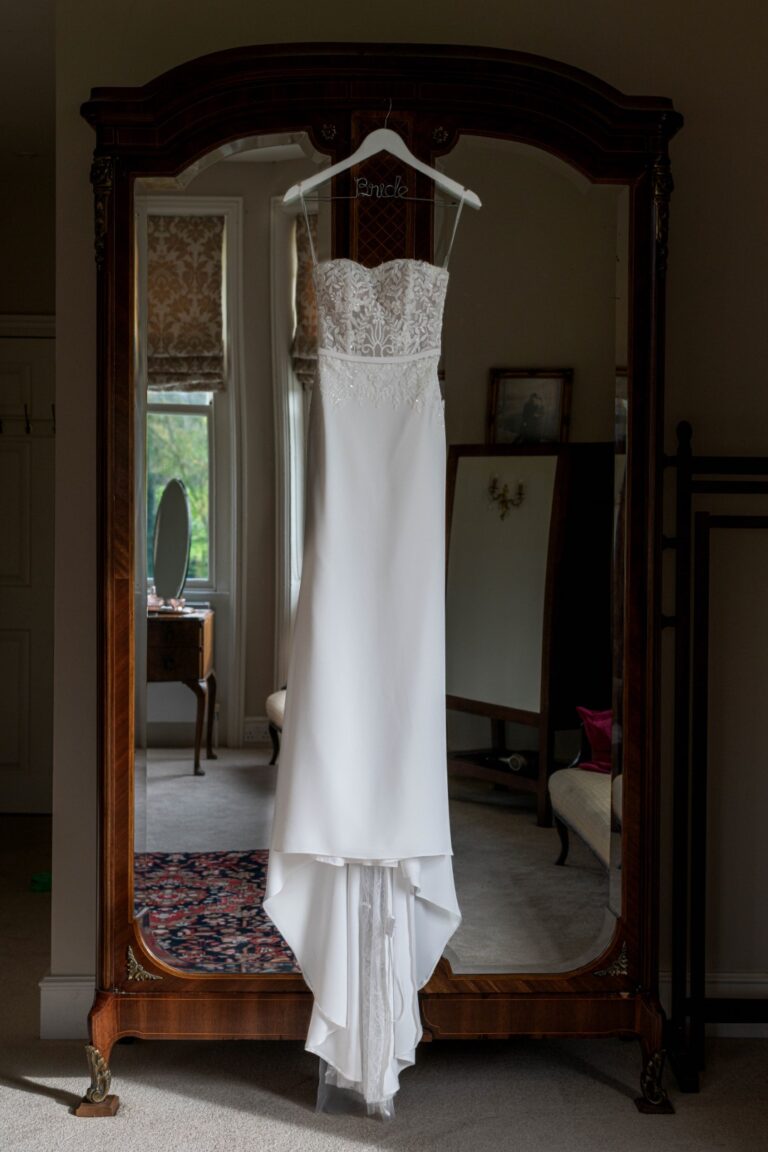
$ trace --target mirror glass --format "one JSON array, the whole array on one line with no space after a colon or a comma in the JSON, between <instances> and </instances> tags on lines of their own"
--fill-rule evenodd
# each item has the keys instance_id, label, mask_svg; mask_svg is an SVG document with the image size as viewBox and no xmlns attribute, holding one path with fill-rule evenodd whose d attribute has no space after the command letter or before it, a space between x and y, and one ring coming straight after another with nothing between
<instances>
[{"instance_id":1,"label":"mirror glass","mask_svg":"<svg viewBox=\"0 0 768 1152\"><path fill-rule=\"evenodd\" d=\"M150 575L154 578L155 595L165 601L178 599L183 591L189 564L190 542L190 521L189 506L185 486L179 479L172 479L164 488L157 511L153 535L153 570Z\"/></svg>"},{"instance_id":2,"label":"mirror glass","mask_svg":"<svg viewBox=\"0 0 768 1152\"><path fill-rule=\"evenodd\" d=\"M616 413L626 418L628 194L623 186L594 184L548 152L510 141L464 136L441 164L446 173L479 193L484 209L463 214L452 258L444 325L444 388L449 455L446 644L450 794L455 873L464 920L448 947L453 971L568 971L595 957L610 940L620 908L620 723L613 720L618 691L612 620L621 616L613 567L614 533L624 525L614 513L623 474L614 446ZM437 249L451 226L452 208L439 205L436 216ZM592 722L590 745L577 708Z\"/></svg>"},{"instance_id":3,"label":"mirror glass","mask_svg":"<svg viewBox=\"0 0 768 1152\"><path fill-rule=\"evenodd\" d=\"M451 257L441 368L448 444L447 720L454 866L463 921L446 954L455 972L567 971L596 956L608 942L621 908L621 654L614 640L623 587L623 443L614 433L626 425L628 196L621 185L595 185L550 154L515 142L466 136L438 164L484 201L480 213L464 209ZM268 733L279 729L292 621L301 575L305 429L311 389L305 387L306 249L301 223L279 203L284 190L325 163L302 135L264 137L228 145L172 181L139 182L137 189L137 393L136 656L135 915L155 956L184 971L290 972L296 961L261 908L277 771ZM194 475L205 500L188 483L192 529L209 549L185 588L188 634L158 635L147 607L148 424L164 395L147 384L148 217L194 214L221 215L222 382L176 399L182 418L201 420ZM320 257L331 255L330 203L320 198L311 218ZM434 258L442 259L456 208L436 200ZM157 668L158 650L172 663L165 678L142 682L139 667ZM183 245L180 259L201 283L200 252ZM203 709L199 779L194 770L195 732L202 693ZM177 444L187 466L193 453L180 431ZM205 746L212 704L211 758ZM577 707L592 723L588 740Z\"/></svg>"}]
</instances>

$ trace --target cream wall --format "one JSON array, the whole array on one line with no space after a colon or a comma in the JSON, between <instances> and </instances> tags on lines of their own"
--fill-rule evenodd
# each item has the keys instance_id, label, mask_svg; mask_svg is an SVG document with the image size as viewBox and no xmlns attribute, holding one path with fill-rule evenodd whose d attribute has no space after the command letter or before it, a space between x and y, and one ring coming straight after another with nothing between
<instances>
[{"instance_id":1,"label":"cream wall","mask_svg":"<svg viewBox=\"0 0 768 1152\"><path fill-rule=\"evenodd\" d=\"M766 360L768 284L766 189L768 142L764 56L766 16L762 5L744 0L707 8L694 0L649 0L629 6L598 0L569 5L560 0L489 0L473 7L460 0L426 0L418 7L405 0L374 7L327 0L322 6L298 0L288 7L247 5L237 0L156 4L153 0L136 0L129 5L92 0L73 0L59 8L57 39L57 280L58 374L54 889L52 972L62 976L93 973L95 949L96 821L95 323L92 207L88 173L93 137L77 110L93 85L141 84L172 65L215 50L246 43L343 39L467 43L531 51L576 64L627 92L667 95L686 118L686 126L671 146L677 188L672 203L669 289L667 429L683 416L695 421L697 446L701 451L764 452L768 394L759 376ZM754 973L768 972L768 960L749 937L733 962ZM755 897L747 884L734 888L732 899L752 908ZM741 772L757 773L761 766L745 759Z\"/></svg>"},{"instance_id":2,"label":"cream wall","mask_svg":"<svg viewBox=\"0 0 768 1152\"><path fill-rule=\"evenodd\" d=\"M481 196L483 209L462 213L450 261L451 279L445 306L443 347L447 436L450 443L484 441L489 371L493 367L570 367L574 371L569 439L575 441L613 439L616 347L617 216L620 189L614 185L593 185L571 168L546 152L506 141L467 137L443 160L446 173ZM450 235L453 212L445 230Z\"/></svg>"},{"instance_id":3,"label":"cream wall","mask_svg":"<svg viewBox=\"0 0 768 1152\"><path fill-rule=\"evenodd\" d=\"M55 210L54 128L55 81L54 72L54 0L25 0L24 4L4 4L0 42L0 238L2 269L0 276L0 314L54 314L54 232Z\"/></svg>"},{"instance_id":4,"label":"cream wall","mask_svg":"<svg viewBox=\"0 0 768 1152\"><path fill-rule=\"evenodd\" d=\"M55 185L52 155L44 160L39 158L17 163L12 171L0 174L0 247L2 251L3 271L0 280L0 314L24 314L53 315L55 305L55 283L54 260L55 238Z\"/></svg>"}]
</instances>

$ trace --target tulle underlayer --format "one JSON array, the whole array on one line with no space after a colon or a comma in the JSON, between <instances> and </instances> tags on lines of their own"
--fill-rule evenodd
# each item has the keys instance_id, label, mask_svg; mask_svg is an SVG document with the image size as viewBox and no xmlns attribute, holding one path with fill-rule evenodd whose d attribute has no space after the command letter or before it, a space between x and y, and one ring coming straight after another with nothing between
<instances>
[{"instance_id":1,"label":"tulle underlayer","mask_svg":"<svg viewBox=\"0 0 768 1152\"><path fill-rule=\"evenodd\" d=\"M296 955L303 975L315 998L306 1045L322 1062L317 1106L330 1111L344 1110L344 1100L357 1096L369 1113L390 1116L401 1070L413 1063L422 1032L417 992L429 980L446 945L461 919L455 895L450 854L383 861L364 861L271 851L265 907Z\"/></svg>"}]
</instances>

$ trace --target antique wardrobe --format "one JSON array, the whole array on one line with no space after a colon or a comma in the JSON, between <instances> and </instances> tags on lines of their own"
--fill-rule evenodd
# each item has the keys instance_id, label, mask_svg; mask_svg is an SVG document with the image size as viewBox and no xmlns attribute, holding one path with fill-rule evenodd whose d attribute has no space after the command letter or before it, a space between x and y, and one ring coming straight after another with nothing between
<instances>
[{"instance_id":1,"label":"antique wardrobe","mask_svg":"<svg viewBox=\"0 0 768 1152\"><path fill-rule=\"evenodd\" d=\"M517 367L567 362L561 347L525 345L526 331L564 329L583 295L602 301L590 320L576 321L597 351L573 352L572 440L614 442L610 593L611 671L603 699L573 703L612 708L614 801L608 860L583 864L603 892L594 936L554 962L548 953L479 959L449 950L420 996L425 1040L535 1036L638 1038L641 1047L639 1108L669 1108L662 1084L664 1018L658 999L659 784L657 675L660 610L660 478L668 212L672 184L667 145L683 121L666 98L627 96L578 68L530 55L502 50L430 45L291 44L238 48L187 62L139 88L96 88L82 110L97 136L92 169L98 285L100 648L100 917L97 992L90 1018L89 1060L92 1080L84 1110L115 1110L109 1065L115 1042L122 1037L303 1039L312 1001L298 971L194 971L159 953L135 905L137 688L145 674L136 637L147 620L136 586L137 461L135 336L137 329L137 197L237 152L301 138L315 165L342 159L386 117L416 155L484 195L483 213L465 213L452 262L452 303L446 316L445 390L449 437L453 443L484 440L487 375L503 359ZM408 172L409 196L384 195L406 179L397 161L383 154L369 161L362 190L349 174L336 180L327 208L329 253L372 266L398 256L435 260L441 206L429 181ZM554 251L581 244L570 265L587 278L600 266L601 287L569 286L536 277ZM480 334L483 292L508 285L506 344ZM483 724L510 722L523 714L504 704L478 709ZM559 196L590 217L568 240ZM559 854L554 829L535 827L545 841L549 865ZM541 263L521 254L525 232L538 237ZM569 861L554 872L572 882L577 865ZM507 903L494 913L497 926L513 915ZM566 905L541 914L573 920ZM462 360L471 350L480 369L470 371ZM525 313L538 294L539 320ZM462 425L462 404L478 416Z\"/></svg>"}]
</instances>

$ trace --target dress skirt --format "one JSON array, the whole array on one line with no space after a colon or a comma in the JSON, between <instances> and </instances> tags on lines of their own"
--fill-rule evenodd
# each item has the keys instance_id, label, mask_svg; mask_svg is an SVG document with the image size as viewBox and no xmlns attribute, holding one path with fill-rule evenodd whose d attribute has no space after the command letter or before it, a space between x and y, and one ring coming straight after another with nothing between
<instances>
[{"instance_id":1,"label":"dress skirt","mask_svg":"<svg viewBox=\"0 0 768 1152\"><path fill-rule=\"evenodd\" d=\"M461 918L454 889L448 807L445 719L445 429L437 372L437 350L425 354L377 357L320 352L319 379L312 396L308 437L308 489L303 573L291 652L265 908L295 954L315 1001L306 1046L328 1063L336 1085L358 1091L367 1103L379 1104L396 1093L400 1070L413 1062L422 1031L417 992L428 980Z\"/></svg>"}]
</instances>

